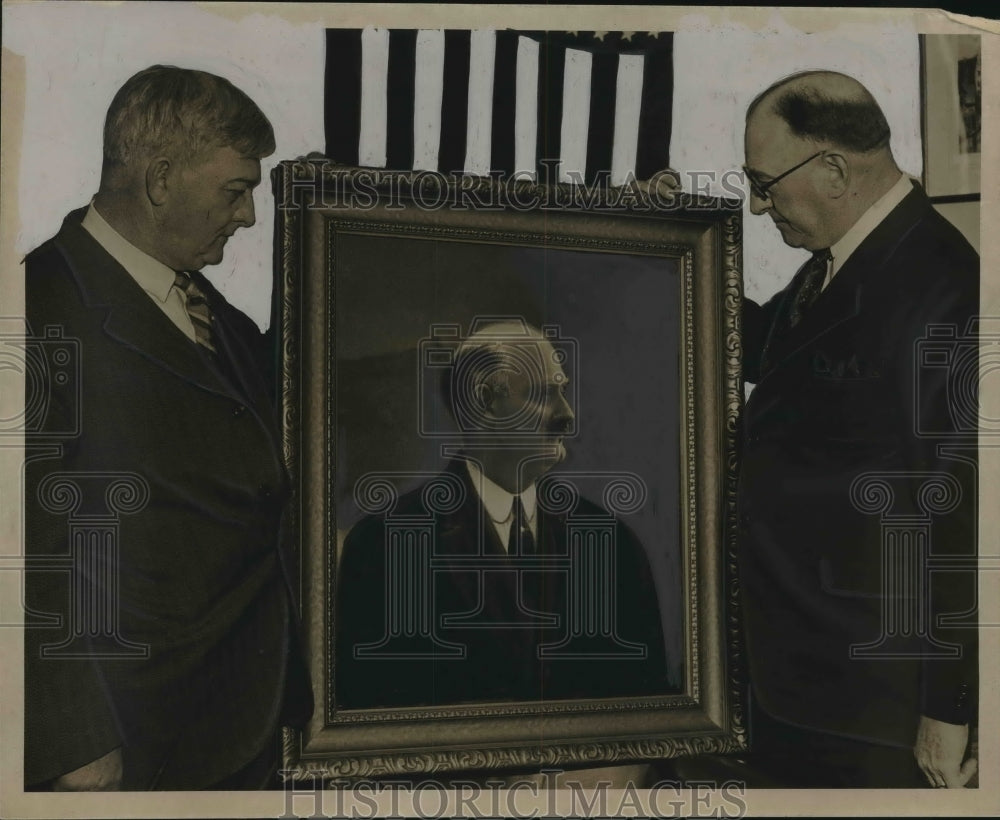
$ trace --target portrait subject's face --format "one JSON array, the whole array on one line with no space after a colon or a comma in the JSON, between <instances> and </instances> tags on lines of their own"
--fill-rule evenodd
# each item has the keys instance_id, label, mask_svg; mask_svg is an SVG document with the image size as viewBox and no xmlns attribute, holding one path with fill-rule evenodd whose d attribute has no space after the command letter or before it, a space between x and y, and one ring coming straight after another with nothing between
<instances>
[{"instance_id":1,"label":"portrait subject's face","mask_svg":"<svg viewBox=\"0 0 1000 820\"><path fill-rule=\"evenodd\" d=\"M255 222L253 190L261 181L260 160L242 155L229 146L210 148L203 157L191 164L176 167L170 181L170 194L161 217L162 244L174 258L166 264L177 270L198 270L205 266L221 262L226 242L239 228L252 226Z\"/></svg>"},{"instance_id":2,"label":"portrait subject's face","mask_svg":"<svg viewBox=\"0 0 1000 820\"><path fill-rule=\"evenodd\" d=\"M764 200L750 192L750 211L756 215L769 214L787 246L814 250L830 247L839 237L830 236L830 199L825 190L823 157L819 156L796 169L766 190L768 195ZM816 143L796 137L779 117L767 111L758 109L748 122L745 134L746 165L759 183L766 184L816 153L820 147Z\"/></svg>"},{"instance_id":3,"label":"portrait subject's face","mask_svg":"<svg viewBox=\"0 0 1000 820\"><path fill-rule=\"evenodd\" d=\"M536 421L538 452L527 468L528 472L540 475L566 458L564 437L571 432L575 414L567 399L569 380L561 364L556 350L547 340L537 340L530 345L538 354L538 369L533 372L521 369L511 372L508 391L495 399L492 412L496 418L511 418L522 413Z\"/></svg>"}]
</instances>

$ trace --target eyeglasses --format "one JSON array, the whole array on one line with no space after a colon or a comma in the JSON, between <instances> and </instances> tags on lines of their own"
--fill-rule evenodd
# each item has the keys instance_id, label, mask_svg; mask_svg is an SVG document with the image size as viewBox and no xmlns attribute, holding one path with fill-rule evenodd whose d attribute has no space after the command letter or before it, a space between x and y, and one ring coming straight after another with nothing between
<instances>
[{"instance_id":1,"label":"eyeglasses","mask_svg":"<svg viewBox=\"0 0 1000 820\"><path fill-rule=\"evenodd\" d=\"M826 150L824 149L812 155L803 161L766 182L760 182L749 169L745 165L743 168L749 187L753 195L759 199L764 200L769 199L769 190L780 181L795 171L812 161L812 160L825 154Z\"/></svg>"}]
</instances>

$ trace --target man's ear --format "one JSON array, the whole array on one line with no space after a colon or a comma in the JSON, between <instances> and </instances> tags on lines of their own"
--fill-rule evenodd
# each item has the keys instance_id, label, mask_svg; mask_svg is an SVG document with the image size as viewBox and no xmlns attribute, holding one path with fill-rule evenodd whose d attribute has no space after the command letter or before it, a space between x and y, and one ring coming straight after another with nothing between
<instances>
[{"instance_id":1,"label":"man's ear","mask_svg":"<svg viewBox=\"0 0 1000 820\"><path fill-rule=\"evenodd\" d=\"M170 176L172 165L170 159L162 155L151 160L147 166L146 173L146 193L151 203L156 206L163 205L168 196Z\"/></svg>"},{"instance_id":2,"label":"man's ear","mask_svg":"<svg viewBox=\"0 0 1000 820\"><path fill-rule=\"evenodd\" d=\"M475 388L475 395L476 403L483 413L492 413L495 394L491 386L485 383L478 383Z\"/></svg>"},{"instance_id":3,"label":"man's ear","mask_svg":"<svg viewBox=\"0 0 1000 820\"><path fill-rule=\"evenodd\" d=\"M824 168L829 191L832 198L838 198L847 192L850 179L850 166L845 156L835 152L829 152L823 158Z\"/></svg>"}]
</instances>

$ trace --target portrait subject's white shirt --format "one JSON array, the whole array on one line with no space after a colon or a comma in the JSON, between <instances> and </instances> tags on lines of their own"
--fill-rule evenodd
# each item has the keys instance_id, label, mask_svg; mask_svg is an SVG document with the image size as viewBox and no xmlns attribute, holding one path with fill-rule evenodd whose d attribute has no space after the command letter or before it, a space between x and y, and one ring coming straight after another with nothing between
<instances>
[{"instance_id":1,"label":"portrait subject's white shirt","mask_svg":"<svg viewBox=\"0 0 1000 820\"><path fill-rule=\"evenodd\" d=\"M484 475L475 462L467 459L466 463L473 485L477 491L500 539L502 546L506 550L511 526L513 521L513 505L514 495L508 492ZM533 536L537 539L537 503L535 483L532 483L529 487L522 491L519 496Z\"/></svg>"},{"instance_id":2,"label":"portrait subject's white shirt","mask_svg":"<svg viewBox=\"0 0 1000 820\"><path fill-rule=\"evenodd\" d=\"M899 180L877 201L868 209L837 243L831 246L830 251L832 258L828 264L828 270L822 289L826 288L843 265L860 245L891 212L913 189L911 177L902 172Z\"/></svg>"},{"instance_id":3,"label":"portrait subject's white shirt","mask_svg":"<svg viewBox=\"0 0 1000 820\"><path fill-rule=\"evenodd\" d=\"M186 308L185 297L182 291L174 285L176 272L136 247L123 237L102 217L92 202L81 224L106 251L120 264L173 323L192 340L196 341L194 326Z\"/></svg>"}]
</instances>

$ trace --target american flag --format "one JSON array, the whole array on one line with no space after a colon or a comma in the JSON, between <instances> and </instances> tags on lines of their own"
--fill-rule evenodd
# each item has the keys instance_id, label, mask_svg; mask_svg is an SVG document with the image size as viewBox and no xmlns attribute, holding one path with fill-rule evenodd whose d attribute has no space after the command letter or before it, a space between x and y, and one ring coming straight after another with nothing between
<instances>
[{"instance_id":1,"label":"american flag","mask_svg":"<svg viewBox=\"0 0 1000 820\"><path fill-rule=\"evenodd\" d=\"M643 179L668 166L673 82L671 32L551 32L498 30L327 29L325 92L326 154L334 160L353 165L475 174L516 174L541 181L595 181L603 171L618 185L631 173Z\"/></svg>"}]
</instances>

